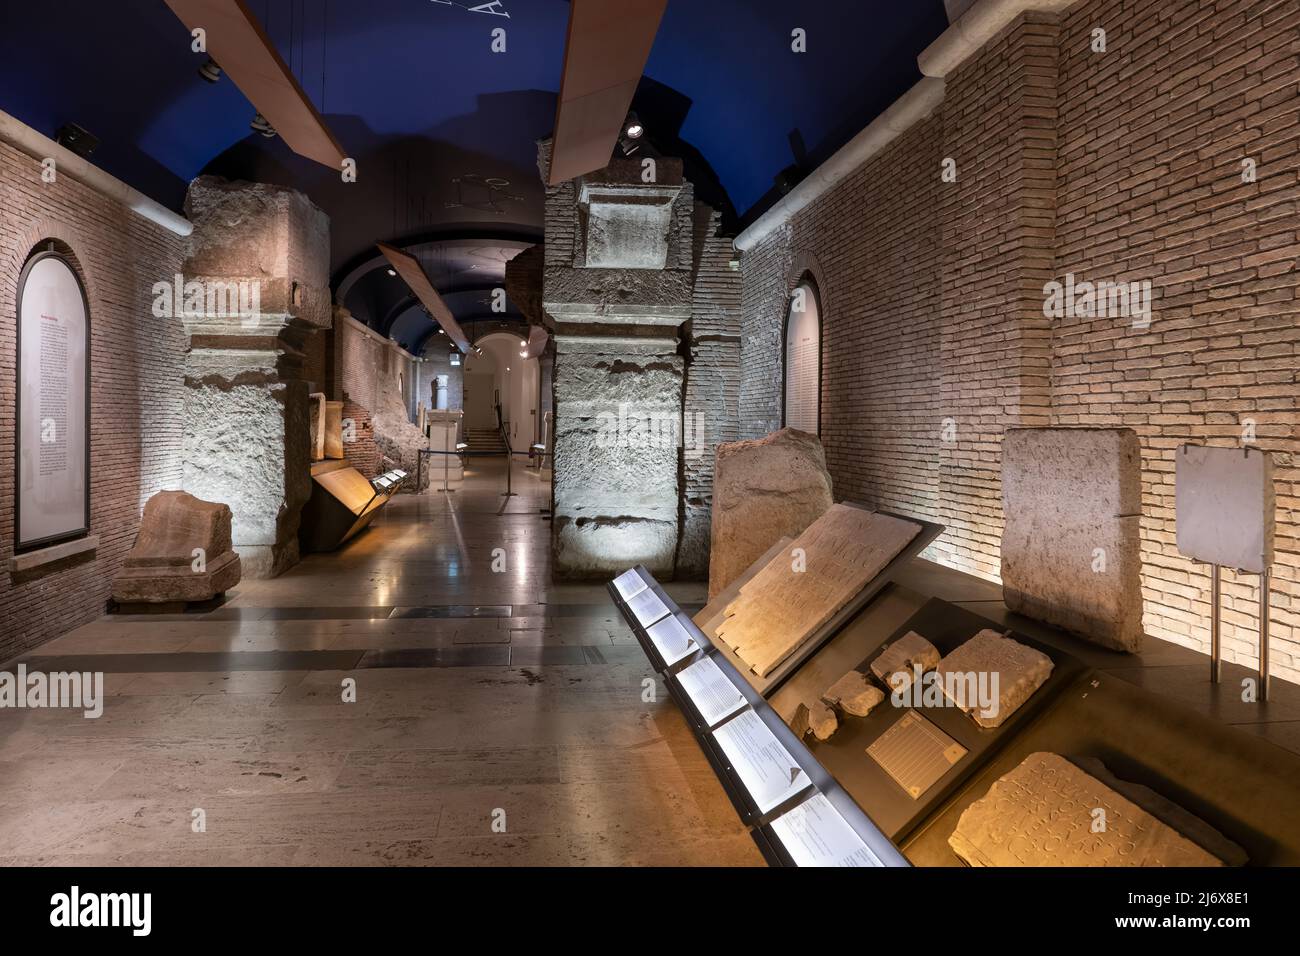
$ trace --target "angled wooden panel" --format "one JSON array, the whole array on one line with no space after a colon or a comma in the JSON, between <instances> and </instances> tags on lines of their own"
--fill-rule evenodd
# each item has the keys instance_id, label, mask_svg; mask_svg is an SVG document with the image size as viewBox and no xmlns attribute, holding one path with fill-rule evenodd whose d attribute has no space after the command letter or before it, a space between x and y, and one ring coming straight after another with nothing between
<instances>
[{"instance_id":1,"label":"angled wooden panel","mask_svg":"<svg viewBox=\"0 0 1300 956\"><path fill-rule=\"evenodd\" d=\"M207 52L295 153L339 171L346 155L254 16L242 0L166 0L169 7L188 29L203 28L206 32Z\"/></svg>"},{"instance_id":2,"label":"angled wooden panel","mask_svg":"<svg viewBox=\"0 0 1300 956\"><path fill-rule=\"evenodd\" d=\"M607 166L651 50L667 0L572 0L548 182L553 185Z\"/></svg>"},{"instance_id":3,"label":"angled wooden panel","mask_svg":"<svg viewBox=\"0 0 1300 956\"><path fill-rule=\"evenodd\" d=\"M380 241L377 246L394 269L455 344L464 354L469 351L470 345L465 333L428 278L419 261L408 253Z\"/></svg>"}]
</instances>

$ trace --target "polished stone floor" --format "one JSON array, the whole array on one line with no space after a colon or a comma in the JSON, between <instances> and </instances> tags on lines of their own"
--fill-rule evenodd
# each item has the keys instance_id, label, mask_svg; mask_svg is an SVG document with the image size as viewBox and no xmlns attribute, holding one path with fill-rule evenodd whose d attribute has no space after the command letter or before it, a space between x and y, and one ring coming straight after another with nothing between
<instances>
[{"instance_id":1,"label":"polished stone floor","mask_svg":"<svg viewBox=\"0 0 1300 956\"><path fill-rule=\"evenodd\" d=\"M107 696L102 718L85 720L80 711L0 709L0 865L209 864L759 865L763 862L682 719L601 585L562 585L550 581L548 486L517 465L508 499L501 464L481 463L459 491L397 498L370 529L336 553L310 556L278 580L243 582L218 609L182 615L107 616L37 649L23 660L31 671L103 671ZM1285 749L1300 753L1300 687L1277 680L1268 704L1244 704L1238 691L1246 669L1226 664L1223 685L1210 685L1204 655L1155 640L1139 656L1109 653L1007 613L998 586L918 559L864 611L883 637L934 596L1057 644L1089 665ZM684 608L704 604L704 584L670 584L667 589ZM342 700L347 680L355 680L356 702Z\"/></svg>"},{"instance_id":2,"label":"polished stone floor","mask_svg":"<svg viewBox=\"0 0 1300 956\"><path fill-rule=\"evenodd\" d=\"M278 580L243 582L222 607L204 614L105 617L43 646L25 660L29 669L104 671L107 697L102 718L67 710L0 710L0 864L491 864L762 864L759 855L662 685L647 702L642 681L655 677L601 585L555 585L549 580L549 488L519 465L514 471L514 497L504 498L504 467L482 462L459 492L398 497L370 530L337 553L310 556ZM670 587L683 606L704 603L703 584ZM347 678L356 680L356 703L342 702Z\"/></svg>"}]
</instances>

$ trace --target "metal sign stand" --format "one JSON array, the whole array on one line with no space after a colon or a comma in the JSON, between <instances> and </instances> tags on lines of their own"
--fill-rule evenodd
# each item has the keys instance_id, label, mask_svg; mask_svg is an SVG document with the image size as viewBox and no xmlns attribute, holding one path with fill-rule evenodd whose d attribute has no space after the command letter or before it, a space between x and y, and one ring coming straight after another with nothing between
<instances>
[{"instance_id":1,"label":"metal sign stand","mask_svg":"<svg viewBox=\"0 0 1300 956\"><path fill-rule=\"evenodd\" d=\"M1271 570L1266 566L1260 575L1258 598L1258 628L1259 638L1257 690L1257 702L1268 702L1270 690L1269 663ZM1210 678L1211 683L1217 684L1221 682L1221 631L1220 616L1221 594L1221 567L1211 563Z\"/></svg>"}]
</instances>

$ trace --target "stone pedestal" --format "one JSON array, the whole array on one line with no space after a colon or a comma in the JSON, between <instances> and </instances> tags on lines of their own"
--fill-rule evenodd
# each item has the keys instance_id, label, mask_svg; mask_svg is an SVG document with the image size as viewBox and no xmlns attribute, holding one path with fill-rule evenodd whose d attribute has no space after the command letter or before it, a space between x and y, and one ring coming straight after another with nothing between
<instances>
[{"instance_id":1,"label":"stone pedestal","mask_svg":"<svg viewBox=\"0 0 1300 956\"><path fill-rule=\"evenodd\" d=\"M330 325L327 217L298 192L278 187L201 177L190 185L185 208L194 227L185 264L186 303L180 316L191 339L185 371L183 485L195 496L231 506L233 543L248 577L273 577L298 561L299 512L310 495L310 406L304 368L306 336Z\"/></svg>"},{"instance_id":2,"label":"stone pedestal","mask_svg":"<svg viewBox=\"0 0 1300 956\"><path fill-rule=\"evenodd\" d=\"M678 328L690 317L692 293L691 193L678 160L659 159L649 182L640 160L615 160L605 169L548 191L547 222L568 224L568 233L561 239L558 225L548 227L542 306L555 338L554 405L553 544L557 577L603 579L640 562L661 579L672 576L679 533L683 366L678 350Z\"/></svg>"},{"instance_id":3,"label":"stone pedestal","mask_svg":"<svg viewBox=\"0 0 1300 956\"><path fill-rule=\"evenodd\" d=\"M445 485L451 491L461 486L464 476L462 459L455 454L460 432L460 424L463 413L459 411L431 410L426 413L429 438L428 447L435 451L448 453L426 456L425 468L428 473L427 488L431 491L442 491Z\"/></svg>"},{"instance_id":4,"label":"stone pedestal","mask_svg":"<svg viewBox=\"0 0 1300 956\"><path fill-rule=\"evenodd\" d=\"M184 492L164 491L154 495L145 506L138 538L113 583L112 598L122 604L163 604L207 601L235 586L241 578L241 559L232 549L230 508L225 505L200 500Z\"/></svg>"}]
</instances>

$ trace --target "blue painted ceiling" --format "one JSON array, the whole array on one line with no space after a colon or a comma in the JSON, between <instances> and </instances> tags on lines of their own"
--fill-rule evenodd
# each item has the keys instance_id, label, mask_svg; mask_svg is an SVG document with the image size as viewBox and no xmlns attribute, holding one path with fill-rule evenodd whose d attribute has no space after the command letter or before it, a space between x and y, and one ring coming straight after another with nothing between
<instances>
[{"instance_id":1,"label":"blue painted ceiling","mask_svg":"<svg viewBox=\"0 0 1300 956\"><path fill-rule=\"evenodd\" d=\"M540 237L542 194L535 163L535 141L551 132L563 58L568 3L563 0L498 0L507 17L472 11L478 0L246 0L360 171L357 185L344 188L336 173L295 157L279 139L267 140L248 130L253 108L227 78L212 86L195 73L205 56L191 52L189 33L161 0L46 0L4 3L0 33L0 107L48 135L72 121L101 139L93 161L147 194L179 210L188 181L203 171L283 183L305 190L331 217L335 279L372 254L375 240L403 242L461 236ZM915 56L947 26L942 0L670 0L634 105L660 151L685 156L702 197L725 210L730 227L742 226L778 198L773 177L797 160L808 170L833 152L918 79ZM492 53L490 31L505 27L507 52ZM806 30L807 53L791 52L791 30Z\"/></svg>"}]
</instances>

